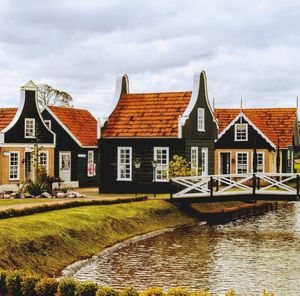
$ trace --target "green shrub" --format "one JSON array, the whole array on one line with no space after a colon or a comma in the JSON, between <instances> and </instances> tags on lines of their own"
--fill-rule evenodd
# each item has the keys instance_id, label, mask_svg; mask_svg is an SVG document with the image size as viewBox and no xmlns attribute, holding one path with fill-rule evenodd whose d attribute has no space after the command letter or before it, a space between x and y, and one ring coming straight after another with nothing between
<instances>
[{"instance_id":1,"label":"green shrub","mask_svg":"<svg viewBox=\"0 0 300 296\"><path fill-rule=\"evenodd\" d=\"M137 290L132 287L129 287L125 288L121 291L120 296L139 296L139 294Z\"/></svg>"},{"instance_id":2,"label":"green shrub","mask_svg":"<svg viewBox=\"0 0 300 296\"><path fill-rule=\"evenodd\" d=\"M141 293L141 296L163 296L165 295L163 289L161 288L155 287L151 287Z\"/></svg>"},{"instance_id":3,"label":"green shrub","mask_svg":"<svg viewBox=\"0 0 300 296\"><path fill-rule=\"evenodd\" d=\"M186 289L178 287L179 288L173 288L169 289L167 293L166 292L166 296L189 296L192 294L186 290Z\"/></svg>"},{"instance_id":4,"label":"green shrub","mask_svg":"<svg viewBox=\"0 0 300 296\"><path fill-rule=\"evenodd\" d=\"M24 276L21 282L21 291L23 296L36 296L37 294L35 290L35 288L38 283L41 279L39 276L35 275L29 275L31 274Z\"/></svg>"},{"instance_id":5,"label":"green shrub","mask_svg":"<svg viewBox=\"0 0 300 296\"><path fill-rule=\"evenodd\" d=\"M43 279L37 283L36 288L35 286L36 295L41 296L55 296L55 295L57 291L58 283L55 279L51 278L45 278Z\"/></svg>"},{"instance_id":6,"label":"green shrub","mask_svg":"<svg viewBox=\"0 0 300 296\"><path fill-rule=\"evenodd\" d=\"M23 273L22 271L12 271L7 274L5 282L6 284L7 292L9 295L18 296L22 296L21 288L21 284Z\"/></svg>"},{"instance_id":7,"label":"green shrub","mask_svg":"<svg viewBox=\"0 0 300 296\"><path fill-rule=\"evenodd\" d=\"M119 292L116 290L110 287L99 287L97 292L96 295L97 296L119 296Z\"/></svg>"},{"instance_id":8,"label":"green shrub","mask_svg":"<svg viewBox=\"0 0 300 296\"><path fill-rule=\"evenodd\" d=\"M85 282L77 284L75 294L75 296L95 296L98 288L98 286L92 282Z\"/></svg>"},{"instance_id":9,"label":"green shrub","mask_svg":"<svg viewBox=\"0 0 300 296\"><path fill-rule=\"evenodd\" d=\"M0 270L0 294L4 296L7 292L6 281L7 272L2 270Z\"/></svg>"},{"instance_id":10,"label":"green shrub","mask_svg":"<svg viewBox=\"0 0 300 296\"><path fill-rule=\"evenodd\" d=\"M76 287L77 283L73 278L64 278L60 280L58 284L58 296L74 296L75 294Z\"/></svg>"}]
</instances>

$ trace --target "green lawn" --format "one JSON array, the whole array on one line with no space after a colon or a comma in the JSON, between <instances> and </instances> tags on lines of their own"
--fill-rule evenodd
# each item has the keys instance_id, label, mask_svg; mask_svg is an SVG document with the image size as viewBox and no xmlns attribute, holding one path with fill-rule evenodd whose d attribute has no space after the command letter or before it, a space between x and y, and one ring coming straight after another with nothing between
<instances>
[{"instance_id":1,"label":"green lawn","mask_svg":"<svg viewBox=\"0 0 300 296\"><path fill-rule=\"evenodd\" d=\"M58 274L60 270L77 260L96 254L105 248L129 237L155 230L193 222L192 218L185 215L175 206L162 200L150 200L150 201L101 206L88 206L50 212L28 216L0 220L0 268L9 269L25 269L47 275Z\"/></svg>"}]
</instances>

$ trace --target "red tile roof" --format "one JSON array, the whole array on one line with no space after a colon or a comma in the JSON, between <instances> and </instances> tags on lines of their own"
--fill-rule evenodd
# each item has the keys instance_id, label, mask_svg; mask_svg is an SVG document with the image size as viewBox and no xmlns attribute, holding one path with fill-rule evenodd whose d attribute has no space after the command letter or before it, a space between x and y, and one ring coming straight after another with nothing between
<instances>
[{"instance_id":1,"label":"red tile roof","mask_svg":"<svg viewBox=\"0 0 300 296\"><path fill-rule=\"evenodd\" d=\"M261 132L271 140L274 145L278 146L278 141L281 148L285 148L293 143L294 128L296 123L297 117L297 112L296 108L258 108L254 109L242 109L243 112ZM241 111L240 109L215 109L215 115L218 120L219 126L219 134L223 131Z\"/></svg>"},{"instance_id":2,"label":"red tile roof","mask_svg":"<svg viewBox=\"0 0 300 296\"><path fill-rule=\"evenodd\" d=\"M82 146L97 146L97 120L93 117L89 111L82 109L69 108L63 107L49 106L49 108L56 116L69 130L73 135L80 142Z\"/></svg>"},{"instance_id":3,"label":"red tile roof","mask_svg":"<svg viewBox=\"0 0 300 296\"><path fill-rule=\"evenodd\" d=\"M0 108L0 131L1 131L9 125L12 121L17 111L17 108Z\"/></svg>"},{"instance_id":4,"label":"red tile roof","mask_svg":"<svg viewBox=\"0 0 300 296\"><path fill-rule=\"evenodd\" d=\"M178 133L178 116L183 114L191 98L191 92L168 92L164 93L154 93L132 94L123 94L119 100L115 109L109 118L108 122L101 134L101 137L177 137Z\"/></svg>"}]
</instances>

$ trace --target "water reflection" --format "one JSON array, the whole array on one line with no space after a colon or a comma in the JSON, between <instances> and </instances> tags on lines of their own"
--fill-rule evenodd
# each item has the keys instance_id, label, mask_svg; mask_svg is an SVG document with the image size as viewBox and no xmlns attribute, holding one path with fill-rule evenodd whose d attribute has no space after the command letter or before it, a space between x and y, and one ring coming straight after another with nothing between
<instances>
[{"instance_id":1,"label":"water reflection","mask_svg":"<svg viewBox=\"0 0 300 296\"><path fill-rule=\"evenodd\" d=\"M300 295L300 206L296 203L291 203L275 212L271 212L261 217L214 226L199 226L181 229L129 245L109 255L104 255L97 261L79 271L75 276L78 280L92 280L101 285L107 285L119 288L130 285L140 289L144 289L150 286L160 286L166 288L178 286L186 287L193 290L209 290L215 293L222 293L232 287L244 295L252 292L261 293L264 288L274 291L279 295Z\"/></svg>"}]
</instances>

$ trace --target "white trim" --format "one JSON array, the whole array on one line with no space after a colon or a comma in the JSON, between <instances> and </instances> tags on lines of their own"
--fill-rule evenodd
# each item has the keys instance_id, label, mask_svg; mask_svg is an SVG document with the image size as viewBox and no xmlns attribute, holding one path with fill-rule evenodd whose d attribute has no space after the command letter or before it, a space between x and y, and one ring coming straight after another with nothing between
<instances>
[{"instance_id":1,"label":"white trim","mask_svg":"<svg viewBox=\"0 0 300 296\"><path fill-rule=\"evenodd\" d=\"M218 151L218 174L221 175L221 153L229 153L230 155L230 170L229 174L232 174L232 153L231 151L221 150L222 151Z\"/></svg>"},{"instance_id":2,"label":"white trim","mask_svg":"<svg viewBox=\"0 0 300 296\"><path fill-rule=\"evenodd\" d=\"M265 173L265 151L258 151L256 152L258 156L258 154L261 154L263 155L263 171L261 172L256 172L259 173ZM251 151L251 164L250 162L251 166L250 166L251 168L250 170L252 174L253 172L253 151Z\"/></svg>"},{"instance_id":3,"label":"white trim","mask_svg":"<svg viewBox=\"0 0 300 296\"><path fill-rule=\"evenodd\" d=\"M192 146L191 149L191 170L195 170L195 175L198 176L199 172L199 147L195 146ZM195 165L193 167L193 161L192 157L193 153L193 149L195 151L196 159Z\"/></svg>"},{"instance_id":4,"label":"white trim","mask_svg":"<svg viewBox=\"0 0 300 296\"><path fill-rule=\"evenodd\" d=\"M61 121L55 114L55 113L51 111L51 109L47 106L46 105L45 110L47 110L50 114L61 126L70 136L80 147L85 148L95 148L98 146L83 146L81 143L73 134Z\"/></svg>"},{"instance_id":5,"label":"white trim","mask_svg":"<svg viewBox=\"0 0 300 296\"><path fill-rule=\"evenodd\" d=\"M205 108L199 107L197 109L197 131L200 132L205 132ZM203 118L201 119L203 122L203 126L201 127L199 126L200 116L198 115L203 115Z\"/></svg>"},{"instance_id":6,"label":"white trim","mask_svg":"<svg viewBox=\"0 0 300 296\"><path fill-rule=\"evenodd\" d=\"M26 153L31 153L31 157L32 157L33 149L32 151L24 150L24 181L26 178ZM32 165L32 159L30 160L31 162L31 174L30 178L32 179L32 172L33 174Z\"/></svg>"},{"instance_id":7,"label":"white trim","mask_svg":"<svg viewBox=\"0 0 300 296\"><path fill-rule=\"evenodd\" d=\"M213 111L209 102L207 92L207 82L205 70L200 73L195 73L194 78L192 94L189 103L182 116L182 126L184 126L186 121L189 117L191 113L196 105L199 95L200 89L201 75L203 75L204 79L204 88L206 103L211 114L214 122L216 123L217 129L218 127L218 123L216 119Z\"/></svg>"},{"instance_id":8,"label":"white trim","mask_svg":"<svg viewBox=\"0 0 300 296\"><path fill-rule=\"evenodd\" d=\"M248 123L237 123L237 121L234 125L234 141L237 142L244 142L248 141ZM244 139L237 139L237 125L241 125L246 127L246 138Z\"/></svg>"},{"instance_id":9,"label":"white trim","mask_svg":"<svg viewBox=\"0 0 300 296\"><path fill-rule=\"evenodd\" d=\"M207 176L208 174L208 168L209 170L208 165L208 147L205 147L201 148L201 169L202 171L203 158L202 160L203 154L204 152L205 156L205 161L204 163L205 167L205 172L203 171L201 172L202 176ZM202 173L204 172L205 174Z\"/></svg>"},{"instance_id":10,"label":"white trim","mask_svg":"<svg viewBox=\"0 0 300 296\"><path fill-rule=\"evenodd\" d=\"M236 151L236 158L235 162L236 166L235 170L237 175L239 175L248 174L249 172L249 155L248 151ZM245 173L239 174L238 171L238 154L246 154L247 156L247 172Z\"/></svg>"},{"instance_id":11,"label":"white trim","mask_svg":"<svg viewBox=\"0 0 300 296\"><path fill-rule=\"evenodd\" d=\"M52 126L52 122L49 118L48 120L44 120L44 121L46 125L50 130ZM47 122L49 125L47 126Z\"/></svg>"},{"instance_id":12,"label":"white trim","mask_svg":"<svg viewBox=\"0 0 300 296\"><path fill-rule=\"evenodd\" d=\"M128 146L118 146L117 149L117 181L132 181L132 147ZM130 159L129 166L130 164L129 178L122 178L121 175L120 158L120 153L122 149L129 150L129 161Z\"/></svg>"},{"instance_id":13,"label":"white trim","mask_svg":"<svg viewBox=\"0 0 300 296\"><path fill-rule=\"evenodd\" d=\"M20 180L20 151L9 151L10 155L9 153L9 163L8 176L8 180L11 181L16 181ZM18 156L18 165L17 178L12 178L10 177L11 169L11 155L12 153L16 153Z\"/></svg>"},{"instance_id":14,"label":"white trim","mask_svg":"<svg viewBox=\"0 0 300 296\"><path fill-rule=\"evenodd\" d=\"M154 153L154 161L157 161L157 151L160 150L166 150L166 156L167 164L163 164L160 166L166 166L168 167L167 172L166 179L157 179L157 163L154 172L153 181L156 182L169 182L169 171L168 173L169 165L169 147L167 147L155 146L153 151Z\"/></svg>"},{"instance_id":15,"label":"white trim","mask_svg":"<svg viewBox=\"0 0 300 296\"><path fill-rule=\"evenodd\" d=\"M61 155L64 154L69 154L70 156L70 181L65 181L67 182L71 182L72 180L72 155L71 151L59 151L59 178L61 178L61 164L62 166L61 159Z\"/></svg>"},{"instance_id":16,"label":"white trim","mask_svg":"<svg viewBox=\"0 0 300 296\"><path fill-rule=\"evenodd\" d=\"M45 153L47 158L46 172L48 176L49 172L49 152L45 150L40 150L39 153L39 157L40 157L39 161L39 165L42 166L40 161L41 157L41 153Z\"/></svg>"},{"instance_id":17,"label":"white trim","mask_svg":"<svg viewBox=\"0 0 300 296\"><path fill-rule=\"evenodd\" d=\"M93 177L95 176L94 167L95 163L94 158L94 150L88 150L87 155L87 167L88 165L87 176L89 177ZM89 171L89 167L92 166L93 171L92 172L90 175ZM89 158L90 154L92 155L91 158L91 159L93 161L89 162L90 160Z\"/></svg>"},{"instance_id":18,"label":"white trim","mask_svg":"<svg viewBox=\"0 0 300 296\"><path fill-rule=\"evenodd\" d=\"M272 147L272 148L276 149L276 145L258 128L254 125L252 121L242 112L240 112L225 128L220 134L219 132L218 139L219 139L230 129L241 116L262 136Z\"/></svg>"},{"instance_id":19,"label":"white trim","mask_svg":"<svg viewBox=\"0 0 300 296\"><path fill-rule=\"evenodd\" d=\"M24 138L29 139L35 139L36 137L36 122L35 118L25 118L24 121ZM32 136L26 135L27 134L27 130L29 129L27 126L27 124L32 124L33 134Z\"/></svg>"}]
</instances>

